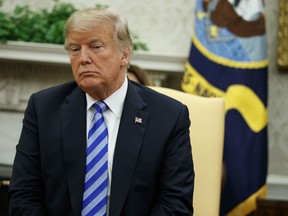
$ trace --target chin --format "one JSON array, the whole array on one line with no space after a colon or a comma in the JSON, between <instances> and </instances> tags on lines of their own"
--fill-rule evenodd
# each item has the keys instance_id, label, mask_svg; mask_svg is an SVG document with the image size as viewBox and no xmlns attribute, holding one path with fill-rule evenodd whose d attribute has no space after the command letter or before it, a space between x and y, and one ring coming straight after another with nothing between
<instances>
[{"instance_id":1,"label":"chin","mask_svg":"<svg viewBox=\"0 0 288 216\"><path fill-rule=\"evenodd\" d=\"M99 88L100 84L100 82L97 82L89 80L83 80L79 82L78 81L78 86L83 90L86 92L89 92L94 91Z\"/></svg>"}]
</instances>

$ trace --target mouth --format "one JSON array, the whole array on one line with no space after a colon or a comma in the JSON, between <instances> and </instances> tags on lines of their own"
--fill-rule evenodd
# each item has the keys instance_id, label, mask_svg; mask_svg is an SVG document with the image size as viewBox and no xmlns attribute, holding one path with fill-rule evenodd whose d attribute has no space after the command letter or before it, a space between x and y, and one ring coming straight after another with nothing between
<instances>
[{"instance_id":1,"label":"mouth","mask_svg":"<svg viewBox=\"0 0 288 216\"><path fill-rule=\"evenodd\" d=\"M79 75L82 76L89 76L97 74L93 71L82 71L82 73L81 71Z\"/></svg>"}]
</instances>

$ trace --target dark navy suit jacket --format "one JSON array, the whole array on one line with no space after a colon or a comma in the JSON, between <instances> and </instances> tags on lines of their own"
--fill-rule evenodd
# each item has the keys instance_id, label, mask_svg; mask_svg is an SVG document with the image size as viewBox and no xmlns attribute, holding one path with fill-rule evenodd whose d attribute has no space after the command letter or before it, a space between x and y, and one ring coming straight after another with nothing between
<instances>
[{"instance_id":1,"label":"dark navy suit jacket","mask_svg":"<svg viewBox=\"0 0 288 216\"><path fill-rule=\"evenodd\" d=\"M165 215L193 215L192 205L194 181L194 174L189 133L190 122L187 107L173 99L158 93L148 88L129 81L115 149L113 164L110 200L110 216L124 215L129 216L154 215L158 216ZM9 193L9 199L11 215L21 215L34 216L49 215L56 216L81 215L81 210L85 169L86 135L86 101L85 94L74 81L35 93L30 97L23 121L23 126L15 158ZM142 122L135 122L135 117L141 118Z\"/></svg>"}]
</instances>

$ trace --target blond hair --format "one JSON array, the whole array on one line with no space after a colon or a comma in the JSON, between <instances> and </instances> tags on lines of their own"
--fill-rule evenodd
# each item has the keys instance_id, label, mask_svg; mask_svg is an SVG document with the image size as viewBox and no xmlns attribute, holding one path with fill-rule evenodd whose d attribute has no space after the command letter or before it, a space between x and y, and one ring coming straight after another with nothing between
<instances>
[{"instance_id":1,"label":"blond hair","mask_svg":"<svg viewBox=\"0 0 288 216\"><path fill-rule=\"evenodd\" d=\"M90 31L97 27L99 24L106 23L112 27L115 31L115 35L116 41L120 48L125 49L129 49L132 53L133 49L132 39L130 35L127 22L125 18L115 11L109 8L91 8L77 11L72 14L66 22L64 31L65 35L65 48L67 48L67 37L69 33L74 31L79 32L85 32Z\"/></svg>"}]
</instances>

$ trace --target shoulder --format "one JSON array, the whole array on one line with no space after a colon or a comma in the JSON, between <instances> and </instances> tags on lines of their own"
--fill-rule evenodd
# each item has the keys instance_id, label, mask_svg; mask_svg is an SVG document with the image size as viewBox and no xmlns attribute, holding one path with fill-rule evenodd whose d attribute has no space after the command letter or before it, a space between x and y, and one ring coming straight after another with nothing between
<instances>
[{"instance_id":1,"label":"shoulder","mask_svg":"<svg viewBox=\"0 0 288 216\"><path fill-rule=\"evenodd\" d=\"M49 87L46 88L39 91L33 94L38 96L49 95L56 95L60 94L60 95L69 93L74 90L74 89L78 87L76 82L74 81L71 81L64 83Z\"/></svg>"},{"instance_id":2,"label":"shoulder","mask_svg":"<svg viewBox=\"0 0 288 216\"><path fill-rule=\"evenodd\" d=\"M148 86L145 86L132 83L130 88L134 88L137 93L138 93L140 98L147 104L147 108L149 109L149 107L155 109L159 109L163 111L161 112L169 112L167 111L176 112L179 110L186 109L186 106L181 102L176 99L178 98L174 98L163 93L159 92Z\"/></svg>"},{"instance_id":3,"label":"shoulder","mask_svg":"<svg viewBox=\"0 0 288 216\"><path fill-rule=\"evenodd\" d=\"M72 92L79 91L81 95L82 94L80 88L78 88L77 84L75 81L72 81L49 87L34 93L31 95L29 101L33 101L34 104L37 104L41 106L47 106L51 107L53 105L57 105L62 104L66 97L68 97Z\"/></svg>"},{"instance_id":4,"label":"shoulder","mask_svg":"<svg viewBox=\"0 0 288 216\"><path fill-rule=\"evenodd\" d=\"M185 130L189 128L190 124L189 111L186 105L176 99L159 92L149 87L136 85L134 86L131 85L131 88L135 88L136 95L141 99L138 99L134 96L130 98L135 99L129 102L134 103L144 104L141 110L142 112L146 112L149 116L149 125L155 129L152 130L157 131L161 134L174 130L175 128L179 129L181 128Z\"/></svg>"}]
</instances>

